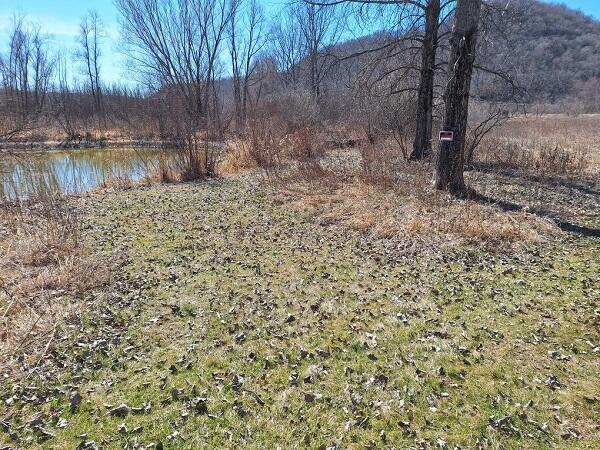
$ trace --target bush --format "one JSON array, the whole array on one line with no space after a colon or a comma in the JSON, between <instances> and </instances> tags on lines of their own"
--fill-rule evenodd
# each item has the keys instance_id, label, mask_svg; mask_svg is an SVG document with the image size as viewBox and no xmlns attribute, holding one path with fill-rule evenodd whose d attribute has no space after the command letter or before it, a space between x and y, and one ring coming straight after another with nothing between
<instances>
[{"instance_id":1,"label":"bush","mask_svg":"<svg viewBox=\"0 0 600 450\"><path fill-rule=\"evenodd\" d=\"M270 175L276 167L280 165L280 156L282 149L281 137L283 133L280 125L273 121L258 118L252 121L247 128L245 134L230 141L227 144L223 160L219 165L218 172L221 174L231 174L246 170L258 168L262 169Z\"/></svg>"}]
</instances>

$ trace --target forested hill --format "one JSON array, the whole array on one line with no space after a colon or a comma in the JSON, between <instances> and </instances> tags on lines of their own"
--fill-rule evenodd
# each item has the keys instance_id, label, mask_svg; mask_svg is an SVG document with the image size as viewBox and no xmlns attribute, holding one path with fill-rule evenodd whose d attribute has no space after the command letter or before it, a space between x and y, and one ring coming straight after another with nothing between
<instances>
[{"instance_id":1,"label":"forested hill","mask_svg":"<svg viewBox=\"0 0 600 450\"><path fill-rule=\"evenodd\" d=\"M583 101L590 100L590 96L597 96L600 89L600 21L562 5L545 3L533 0L513 0L511 4L517 19L506 34L501 31L501 26L491 30L488 40L496 42L480 55L481 62L507 63L521 85L527 89L529 100L555 102L571 98L577 98ZM506 5L507 0L497 0L497 4Z\"/></svg>"},{"instance_id":2,"label":"forested hill","mask_svg":"<svg viewBox=\"0 0 600 450\"><path fill-rule=\"evenodd\" d=\"M508 74L510 79L515 81L520 93L519 100L530 103L559 104L565 103L581 110L596 111L600 109L598 94L600 90L600 21L560 4L547 3L536 0L495 0L483 11L477 63L480 68ZM484 100L499 101L514 100L514 91L504 79L479 70L474 82L474 95ZM396 37L394 33L383 31L341 43L335 46L335 53L344 56L371 48L381 47L382 43ZM444 33L438 53L440 63L447 58L448 33ZM420 63L420 54L407 52L398 57L410 59L416 67ZM362 63L347 64L344 69L346 73L360 71ZM440 69L438 85L442 85L445 75ZM442 26L442 30L449 31L450 21ZM415 78L405 82L410 84L417 76L414 72L409 77ZM397 65L404 64L400 59Z\"/></svg>"}]
</instances>

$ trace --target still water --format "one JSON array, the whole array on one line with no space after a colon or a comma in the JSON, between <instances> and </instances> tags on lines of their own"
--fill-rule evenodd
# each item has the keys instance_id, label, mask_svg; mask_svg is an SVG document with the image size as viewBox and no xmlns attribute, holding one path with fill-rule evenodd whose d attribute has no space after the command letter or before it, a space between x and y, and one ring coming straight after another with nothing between
<instances>
[{"instance_id":1,"label":"still water","mask_svg":"<svg viewBox=\"0 0 600 450\"><path fill-rule=\"evenodd\" d=\"M75 193L82 192L104 185L113 179L139 180L155 171L161 160L166 161L171 165L175 160L173 151L154 149L125 148L121 149L99 149L53 150L34 152L20 152L13 154L0 154L0 200L7 199L26 198L36 194L52 192Z\"/></svg>"}]
</instances>

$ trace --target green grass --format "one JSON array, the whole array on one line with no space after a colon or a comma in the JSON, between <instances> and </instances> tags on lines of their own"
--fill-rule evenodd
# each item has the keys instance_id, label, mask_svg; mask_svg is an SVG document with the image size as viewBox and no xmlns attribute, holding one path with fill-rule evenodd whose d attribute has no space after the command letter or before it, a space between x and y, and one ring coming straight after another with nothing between
<instances>
[{"instance_id":1,"label":"green grass","mask_svg":"<svg viewBox=\"0 0 600 450\"><path fill-rule=\"evenodd\" d=\"M475 248L406 257L380 242L371 242L357 233L315 225L310 219L273 204L259 189L235 180L194 185L166 186L95 196L82 200L85 233L95 250L119 263L111 286L90 303L79 324L48 358L43 374L17 386L2 382L0 442L21 447L74 448L89 440L104 448L141 448L159 441L166 448L405 448L413 446L504 448L596 448L600 447L598 385L600 336L597 329L600 263L598 238L580 238L492 254ZM28 422L38 412L44 413L42 428L55 436L50 439ZM110 415L109 409L124 403L134 410L122 417ZM80 391L83 402L73 411L69 408L69 392ZM558 390L546 384L551 374L561 382Z\"/></svg>"}]
</instances>

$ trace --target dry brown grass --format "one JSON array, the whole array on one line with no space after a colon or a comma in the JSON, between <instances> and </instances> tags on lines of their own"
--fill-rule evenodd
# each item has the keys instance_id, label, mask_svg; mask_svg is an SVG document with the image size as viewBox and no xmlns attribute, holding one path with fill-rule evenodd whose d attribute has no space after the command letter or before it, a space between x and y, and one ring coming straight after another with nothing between
<instances>
[{"instance_id":1,"label":"dry brown grass","mask_svg":"<svg viewBox=\"0 0 600 450\"><path fill-rule=\"evenodd\" d=\"M398 146L388 140L376 145L371 144L364 145L360 147L361 174L364 179L385 189L392 187L395 183L399 173L403 172L401 168L407 164L404 163L407 158L398 150Z\"/></svg>"},{"instance_id":2,"label":"dry brown grass","mask_svg":"<svg viewBox=\"0 0 600 450\"><path fill-rule=\"evenodd\" d=\"M129 176L112 175L103 181L96 189L105 190L115 190L113 191L127 190L140 183L139 181L133 181Z\"/></svg>"},{"instance_id":3,"label":"dry brown grass","mask_svg":"<svg viewBox=\"0 0 600 450\"><path fill-rule=\"evenodd\" d=\"M253 153L252 144L247 140L237 138L239 139L230 140L227 144L227 148L226 153L218 168L218 172L223 175L231 175L259 168L259 161Z\"/></svg>"},{"instance_id":4,"label":"dry brown grass","mask_svg":"<svg viewBox=\"0 0 600 450\"><path fill-rule=\"evenodd\" d=\"M314 160L323 156L325 152L325 147L323 138L317 130L307 127L294 130L287 134L281 139L280 143L284 157L293 161L305 162Z\"/></svg>"},{"instance_id":5,"label":"dry brown grass","mask_svg":"<svg viewBox=\"0 0 600 450\"><path fill-rule=\"evenodd\" d=\"M175 158L169 158L166 154L162 153L158 155L157 162L149 161L146 167L146 171L143 177L136 179L131 177L126 174L113 174L101 182L97 188L92 189L92 191L101 191L105 190L114 191L120 191L134 188L142 186L148 186L156 184L169 184L184 181L184 172L187 167Z\"/></svg>"},{"instance_id":6,"label":"dry brown grass","mask_svg":"<svg viewBox=\"0 0 600 450\"><path fill-rule=\"evenodd\" d=\"M250 170L259 169L271 174L282 167L282 159L286 147L284 143L286 135L284 126L276 121L263 120L258 118L249 125L243 135L231 139L227 142L224 155L217 168L217 173L221 175L231 175Z\"/></svg>"},{"instance_id":7,"label":"dry brown grass","mask_svg":"<svg viewBox=\"0 0 600 450\"><path fill-rule=\"evenodd\" d=\"M275 123L256 122L249 127L245 135L228 141L225 155L218 168L218 173L224 175L230 175L254 169L262 169L269 174L286 169L290 163L295 166L312 167L312 162L321 157L325 152L325 145L323 137L316 130L307 127L286 131Z\"/></svg>"},{"instance_id":8,"label":"dry brown grass","mask_svg":"<svg viewBox=\"0 0 600 450\"><path fill-rule=\"evenodd\" d=\"M494 206L473 201L456 199L446 194L430 189L430 169L428 165L406 164L403 181L392 183L386 179L386 189L366 178L357 176L344 181L331 174L314 179L298 178L279 185L276 190L278 198L294 208L311 214L323 225L338 225L366 233L377 239L392 239L409 243L438 248L473 243L495 246L543 240L560 232L552 222L525 212L506 212Z\"/></svg>"},{"instance_id":9,"label":"dry brown grass","mask_svg":"<svg viewBox=\"0 0 600 450\"><path fill-rule=\"evenodd\" d=\"M80 308L80 300L107 275L100 264L87 253L79 235L76 213L63 198L47 197L42 200L30 201L24 204L5 204L0 207L0 365L9 370L10 362L17 355L28 355L32 358L41 358L47 352L65 320Z\"/></svg>"},{"instance_id":10,"label":"dry brown grass","mask_svg":"<svg viewBox=\"0 0 600 450\"><path fill-rule=\"evenodd\" d=\"M476 151L475 158L477 162L518 170L524 173L542 177L563 176L588 178L600 175L600 144L597 138L597 134L600 127L600 115L592 114L577 116L553 115L517 117L510 120L491 134Z\"/></svg>"},{"instance_id":11,"label":"dry brown grass","mask_svg":"<svg viewBox=\"0 0 600 450\"><path fill-rule=\"evenodd\" d=\"M157 129L156 124L152 121L136 121L135 126L126 123L120 124L110 124L100 127L97 121L90 121L92 122L78 124L78 127L73 131L81 136L82 141L94 142L98 142L102 141L116 143L140 140L154 140L159 141L161 138ZM55 123L49 123L47 124L41 124L32 130L28 130L17 136L14 140L21 143L41 143L58 144L64 142L68 137L67 133Z\"/></svg>"}]
</instances>

